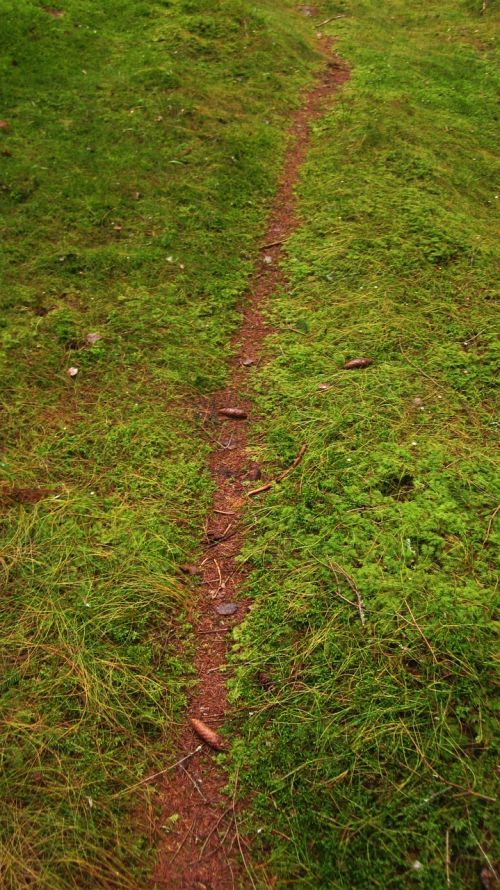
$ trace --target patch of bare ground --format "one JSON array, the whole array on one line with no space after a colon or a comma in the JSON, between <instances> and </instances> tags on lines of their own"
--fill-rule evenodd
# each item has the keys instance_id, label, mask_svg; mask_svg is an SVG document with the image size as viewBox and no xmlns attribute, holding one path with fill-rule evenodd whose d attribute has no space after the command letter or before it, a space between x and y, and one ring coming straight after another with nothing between
<instances>
[{"instance_id":1,"label":"patch of bare ground","mask_svg":"<svg viewBox=\"0 0 500 890\"><path fill-rule=\"evenodd\" d=\"M159 824L168 826L161 839L152 886L174 890L231 890L254 885L248 865L251 856L247 839L238 832L237 805L222 792L228 778L214 756L219 739L217 729L224 721L226 709L226 673L222 670L230 643L231 629L243 619L249 604L237 596L246 575L245 569L236 562L245 532L244 505L249 492L243 481L259 479L259 469L249 461L247 453L247 432L252 420L252 402L240 396L247 388L248 367L259 361L264 339L269 333L262 316L262 308L276 290L286 284L280 264L284 243L297 226L295 187L308 147L311 122L325 110L335 93L350 75L346 64L332 54L330 44L322 39L321 47L325 57L325 66L316 83L306 95L291 124L288 150L258 264L253 276L242 313L242 324L234 339L235 356L232 362L228 386L214 395L207 417L207 430L215 443L208 465L216 486L211 510L206 522L206 548L198 567L185 567L191 574L199 570L200 593L192 607L197 652L195 666L198 681L178 747L178 765L161 778L162 813ZM197 720L216 733L212 748L203 738Z\"/></svg>"}]
</instances>

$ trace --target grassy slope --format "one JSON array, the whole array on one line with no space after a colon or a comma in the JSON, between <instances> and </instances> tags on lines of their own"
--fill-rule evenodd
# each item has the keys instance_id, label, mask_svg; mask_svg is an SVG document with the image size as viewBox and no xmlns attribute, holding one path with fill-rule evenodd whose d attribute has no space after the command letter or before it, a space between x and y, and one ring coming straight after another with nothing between
<instances>
[{"instance_id":1,"label":"grassy slope","mask_svg":"<svg viewBox=\"0 0 500 890\"><path fill-rule=\"evenodd\" d=\"M190 556L200 536L209 491L198 415L188 407L223 379L226 341L235 320L234 303L243 290L280 162L286 116L316 61L287 1L161 2L66 0L63 18L54 18L31 0L0 0L1 84L0 115L10 126L0 132L2 261L0 366L3 415L0 470L7 488L43 487L54 492L32 506L0 496L2 616L0 880L3 888L134 887L149 860L126 814L150 796L145 786L132 794L121 793L149 770L164 767L172 755L172 728L185 698L187 667L178 654L179 621L186 595L175 568ZM103 338L92 347L83 345L87 332L98 332ZM65 374L70 365L80 369L74 381Z\"/></svg>"},{"instance_id":2,"label":"grassy slope","mask_svg":"<svg viewBox=\"0 0 500 890\"><path fill-rule=\"evenodd\" d=\"M254 533L245 551L254 568L248 587L257 602L238 639L240 667L231 693L236 704L251 711L243 726L244 740L235 746L241 786L253 801L247 830L255 839L257 855L280 879L278 886L318 888L479 888L479 872L494 855L491 833L493 803L475 795L494 795L493 698L490 680L498 522L491 522L500 497L494 471L496 423L493 400L495 340L493 313L495 235L494 138L496 119L492 19L479 13L480 3L347 0L324 6L327 14L347 13L330 27L339 36L338 49L352 64L352 78L330 113L318 125L300 189L303 226L288 245L289 292L277 295L271 315L277 332L269 344L275 356L255 376L263 437L256 439L255 454L269 462L269 474L289 464L303 442L309 449L300 467L278 488L253 504ZM342 371L345 359L370 355L375 363L365 371ZM366 625L360 623L354 586L364 602ZM263 671L271 685L257 681Z\"/></svg>"}]
</instances>

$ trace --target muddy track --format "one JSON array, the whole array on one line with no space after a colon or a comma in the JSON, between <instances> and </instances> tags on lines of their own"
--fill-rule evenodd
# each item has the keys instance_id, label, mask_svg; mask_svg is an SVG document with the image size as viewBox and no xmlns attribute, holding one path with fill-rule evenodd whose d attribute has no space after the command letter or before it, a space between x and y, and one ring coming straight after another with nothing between
<instances>
[{"instance_id":1,"label":"muddy track","mask_svg":"<svg viewBox=\"0 0 500 890\"><path fill-rule=\"evenodd\" d=\"M207 418L207 432L215 443L208 465L215 484L212 508L206 522L206 548L199 565L199 595L193 605L198 685L190 702L188 718L201 720L215 731L225 720L227 672L222 671L230 644L231 628L242 620L250 603L237 597L245 577L245 569L236 562L244 536L244 505L249 492L245 481L258 479L258 468L249 461L247 453L247 436L252 417L252 402L240 395L248 390L248 368L259 361L264 339L270 332L262 318L261 309L279 287L287 285L280 264L284 243L297 226L295 188L309 142L309 123L325 110L333 94L348 78L347 66L332 54L329 42L321 40L321 49L325 56L325 66L313 88L305 95L302 106L292 120L288 148L259 261L250 284L242 313L242 323L233 341L234 353L227 387L214 395ZM170 890L230 890L253 885L246 864L250 858L246 840L238 833L236 809L223 791L228 778L214 758L214 751L200 740L187 721L178 746L179 765L169 773L159 787L163 810L160 825L175 816L176 820L161 841L152 885ZM229 419L220 412L228 408L240 408L246 415L246 419ZM220 615L217 607L237 603L237 610L231 615ZM263 483L255 480L255 488Z\"/></svg>"}]
</instances>

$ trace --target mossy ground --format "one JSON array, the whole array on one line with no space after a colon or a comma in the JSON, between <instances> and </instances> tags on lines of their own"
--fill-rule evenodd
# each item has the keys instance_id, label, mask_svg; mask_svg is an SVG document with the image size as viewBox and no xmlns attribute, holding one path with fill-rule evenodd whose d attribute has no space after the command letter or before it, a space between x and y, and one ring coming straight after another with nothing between
<instances>
[{"instance_id":1,"label":"mossy ground","mask_svg":"<svg viewBox=\"0 0 500 890\"><path fill-rule=\"evenodd\" d=\"M0 883L7 890L34 887L49 890L143 887L153 853L147 836L148 785L128 793L127 787L174 760L174 724L180 720L189 681L189 638L182 622L187 592L177 569L199 546L210 489L198 408L200 399L223 381L229 334L236 322L235 305L244 289L280 167L287 117L318 63L302 20L287 1L159 2L66 0L62 16L32 0L0 0L1 85L0 115L9 125L0 131L2 269L0 363L2 411L1 460L2 613ZM13 490L42 488L50 492L36 503L19 503ZM102 336L93 346L85 343L87 333ZM79 368L74 380L65 373L69 367Z\"/></svg>"},{"instance_id":2,"label":"mossy ground","mask_svg":"<svg viewBox=\"0 0 500 890\"><path fill-rule=\"evenodd\" d=\"M494 314L496 210L494 139L497 118L492 5L470 2L348 0L323 5L324 17L339 16L328 28L338 37L337 50L352 66L352 77L330 112L315 126L313 146L300 183L300 229L287 245L288 289L275 297L269 313L276 332L268 342L271 358L254 375L261 421L254 442L255 458L267 462L269 477L289 465L303 444L309 448L301 464L281 485L252 502L250 535L243 555L253 568L247 587L256 603L237 637L237 674L231 696L241 715L232 728L244 736L234 747L240 787L251 803L245 828L254 844L254 856L268 867L254 872L257 886L266 885L265 874L278 876L277 887L479 889L481 869L495 860L493 834L495 749L492 644L497 571L499 490L495 464L498 423L494 402L495 358L498 348ZM342 371L345 360L361 356L374 359L366 370ZM364 605L365 625L357 608L358 592Z\"/></svg>"}]
</instances>

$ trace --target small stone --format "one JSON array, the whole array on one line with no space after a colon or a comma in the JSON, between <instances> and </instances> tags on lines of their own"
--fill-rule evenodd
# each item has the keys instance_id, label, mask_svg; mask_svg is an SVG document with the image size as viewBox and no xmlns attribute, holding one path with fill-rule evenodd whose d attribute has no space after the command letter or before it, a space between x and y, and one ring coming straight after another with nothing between
<instances>
[{"instance_id":1,"label":"small stone","mask_svg":"<svg viewBox=\"0 0 500 890\"><path fill-rule=\"evenodd\" d=\"M184 564L180 566L180 570L185 574L192 576L196 576L202 574L202 570L199 566L192 564Z\"/></svg>"},{"instance_id":2,"label":"small stone","mask_svg":"<svg viewBox=\"0 0 500 890\"><path fill-rule=\"evenodd\" d=\"M237 610L238 606L234 603L226 602L227 603L222 603L216 606L216 610L219 615L225 616L229 616L234 614Z\"/></svg>"},{"instance_id":3,"label":"small stone","mask_svg":"<svg viewBox=\"0 0 500 890\"><path fill-rule=\"evenodd\" d=\"M413 404L415 407L419 407L423 406L423 399L419 397L417 397L413 399Z\"/></svg>"},{"instance_id":4,"label":"small stone","mask_svg":"<svg viewBox=\"0 0 500 890\"><path fill-rule=\"evenodd\" d=\"M241 363L244 367L248 367L254 364L254 360L253 359L249 357L244 357L246 358L243 358Z\"/></svg>"},{"instance_id":5,"label":"small stone","mask_svg":"<svg viewBox=\"0 0 500 890\"><path fill-rule=\"evenodd\" d=\"M245 478L250 481L256 481L260 479L262 475L261 470L258 464L254 464L249 470Z\"/></svg>"},{"instance_id":6,"label":"small stone","mask_svg":"<svg viewBox=\"0 0 500 890\"><path fill-rule=\"evenodd\" d=\"M68 376L69 376L72 378L76 377L78 373L78 368L74 367L70 367L67 371Z\"/></svg>"},{"instance_id":7,"label":"small stone","mask_svg":"<svg viewBox=\"0 0 500 890\"><path fill-rule=\"evenodd\" d=\"M92 333L88 333L85 338L85 342L89 345L93 345L97 342L102 339L102 337L99 333L93 332Z\"/></svg>"}]
</instances>

